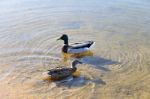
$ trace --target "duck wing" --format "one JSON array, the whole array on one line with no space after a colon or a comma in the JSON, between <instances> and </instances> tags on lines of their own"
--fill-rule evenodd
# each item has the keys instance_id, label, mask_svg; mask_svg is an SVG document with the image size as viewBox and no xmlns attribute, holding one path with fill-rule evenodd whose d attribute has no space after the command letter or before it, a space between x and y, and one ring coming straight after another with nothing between
<instances>
[{"instance_id":1,"label":"duck wing","mask_svg":"<svg viewBox=\"0 0 150 99\"><path fill-rule=\"evenodd\" d=\"M73 73L73 68L58 68L54 69L48 70L49 72L48 73L51 77L56 78L61 78L69 76Z\"/></svg>"},{"instance_id":2,"label":"duck wing","mask_svg":"<svg viewBox=\"0 0 150 99\"><path fill-rule=\"evenodd\" d=\"M96 42L90 41L86 41L88 42L79 43L75 43L69 46L69 47L67 51L69 53L79 53L89 50L89 48Z\"/></svg>"},{"instance_id":3,"label":"duck wing","mask_svg":"<svg viewBox=\"0 0 150 99\"><path fill-rule=\"evenodd\" d=\"M84 47L90 48L91 46L92 45L96 42L93 41L86 41L88 42L79 43L75 43L70 45L70 47L72 47L73 49L86 48Z\"/></svg>"}]
</instances>

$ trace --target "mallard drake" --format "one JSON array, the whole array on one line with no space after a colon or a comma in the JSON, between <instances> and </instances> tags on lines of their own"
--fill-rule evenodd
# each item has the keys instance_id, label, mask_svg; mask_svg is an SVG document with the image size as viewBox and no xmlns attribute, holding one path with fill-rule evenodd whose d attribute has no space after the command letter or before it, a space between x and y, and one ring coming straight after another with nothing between
<instances>
[{"instance_id":1,"label":"mallard drake","mask_svg":"<svg viewBox=\"0 0 150 99\"><path fill-rule=\"evenodd\" d=\"M69 45L69 42L68 35L64 34L58 39L56 40L63 40L64 42L64 46L62 48L62 52L72 54L84 52L89 50L89 48L96 42L92 41L88 41L81 43L76 43Z\"/></svg>"},{"instance_id":2,"label":"mallard drake","mask_svg":"<svg viewBox=\"0 0 150 99\"><path fill-rule=\"evenodd\" d=\"M74 73L75 73L77 69L76 66L77 64L81 64L83 63L77 60L76 60L72 62L72 67L68 68L70 67L58 67L54 69L48 70L47 75L48 73L49 78L52 80L58 80L63 79L70 76Z\"/></svg>"}]
</instances>

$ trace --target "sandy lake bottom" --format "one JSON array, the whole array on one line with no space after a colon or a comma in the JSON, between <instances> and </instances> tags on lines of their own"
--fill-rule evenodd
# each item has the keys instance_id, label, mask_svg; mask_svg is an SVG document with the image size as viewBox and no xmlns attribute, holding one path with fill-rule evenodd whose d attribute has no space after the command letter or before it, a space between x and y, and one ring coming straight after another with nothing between
<instances>
[{"instance_id":1,"label":"sandy lake bottom","mask_svg":"<svg viewBox=\"0 0 150 99\"><path fill-rule=\"evenodd\" d=\"M146 0L69 0L17 0L2 0L0 3L0 98L5 99L150 99L150 1ZM90 52L84 53L80 59L84 64L78 65L78 70L80 73L79 77L74 78L70 77L60 81L51 82L43 81L42 78L42 74L49 69L56 67L65 65L69 66L74 59L73 57L65 59L61 52L61 48L63 45L63 41L55 41L63 34L69 34L70 43L86 41L91 40L95 41L95 45Z\"/></svg>"}]
</instances>

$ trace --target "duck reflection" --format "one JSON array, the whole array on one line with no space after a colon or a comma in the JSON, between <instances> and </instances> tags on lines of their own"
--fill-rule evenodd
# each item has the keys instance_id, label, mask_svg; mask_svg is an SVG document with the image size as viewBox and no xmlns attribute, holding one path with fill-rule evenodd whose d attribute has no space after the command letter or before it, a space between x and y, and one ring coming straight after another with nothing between
<instances>
[{"instance_id":1,"label":"duck reflection","mask_svg":"<svg viewBox=\"0 0 150 99\"><path fill-rule=\"evenodd\" d=\"M68 60L71 58L81 58L89 56L93 56L93 52L89 50L84 52L72 54L62 52L62 55L64 64L68 65Z\"/></svg>"}]
</instances>

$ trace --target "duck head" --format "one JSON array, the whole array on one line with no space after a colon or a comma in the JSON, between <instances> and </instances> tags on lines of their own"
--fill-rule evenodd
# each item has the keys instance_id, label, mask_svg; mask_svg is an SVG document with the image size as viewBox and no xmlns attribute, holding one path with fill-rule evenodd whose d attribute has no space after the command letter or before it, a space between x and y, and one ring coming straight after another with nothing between
<instances>
[{"instance_id":1,"label":"duck head","mask_svg":"<svg viewBox=\"0 0 150 99\"><path fill-rule=\"evenodd\" d=\"M63 40L64 42L64 44L68 45L68 35L64 34L58 39L56 40Z\"/></svg>"}]
</instances>

